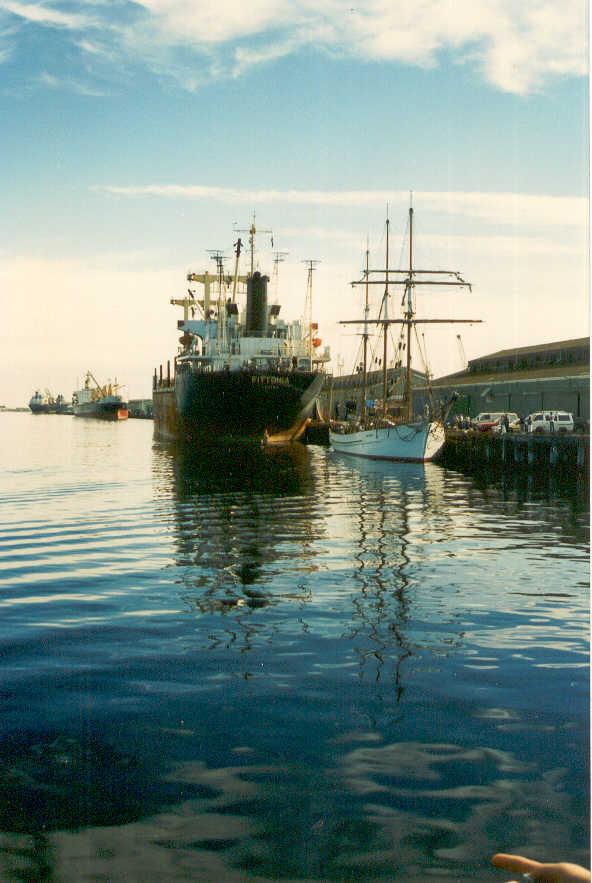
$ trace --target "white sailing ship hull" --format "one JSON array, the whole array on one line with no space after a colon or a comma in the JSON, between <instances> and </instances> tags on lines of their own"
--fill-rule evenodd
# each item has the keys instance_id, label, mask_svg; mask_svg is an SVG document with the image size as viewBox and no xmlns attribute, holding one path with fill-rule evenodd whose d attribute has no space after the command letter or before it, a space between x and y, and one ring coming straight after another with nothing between
<instances>
[{"instance_id":1,"label":"white sailing ship hull","mask_svg":"<svg viewBox=\"0 0 592 883\"><path fill-rule=\"evenodd\" d=\"M336 452L370 459L415 462L427 462L433 460L443 447L445 440L444 426L439 422L422 421L408 424L399 424L389 427L369 429L351 433L339 433L330 431L330 444Z\"/></svg>"}]
</instances>

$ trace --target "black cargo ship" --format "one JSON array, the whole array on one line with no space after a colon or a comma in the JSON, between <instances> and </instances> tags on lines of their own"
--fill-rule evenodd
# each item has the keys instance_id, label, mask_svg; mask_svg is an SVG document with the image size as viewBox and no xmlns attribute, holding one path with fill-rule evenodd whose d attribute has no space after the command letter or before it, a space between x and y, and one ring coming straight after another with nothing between
<instances>
[{"instance_id":1,"label":"black cargo ship","mask_svg":"<svg viewBox=\"0 0 592 883\"><path fill-rule=\"evenodd\" d=\"M311 319L311 270L307 290L308 320L283 321L280 317L280 304L268 304L268 277L253 270L255 224L250 227L251 271L243 277L238 274L241 240L236 243L234 275L224 275L222 261L218 256L218 274L188 274L187 281L203 285L203 294L198 298L190 288L188 297L170 302L184 309L184 317L178 324L180 349L172 364L153 374L153 409L156 430L161 436L191 440L205 437L211 440L229 438L253 438L273 444L293 441L301 435L314 411L325 377L323 366L329 359L328 347L323 349ZM194 318L197 310L202 318Z\"/></svg>"}]
</instances>

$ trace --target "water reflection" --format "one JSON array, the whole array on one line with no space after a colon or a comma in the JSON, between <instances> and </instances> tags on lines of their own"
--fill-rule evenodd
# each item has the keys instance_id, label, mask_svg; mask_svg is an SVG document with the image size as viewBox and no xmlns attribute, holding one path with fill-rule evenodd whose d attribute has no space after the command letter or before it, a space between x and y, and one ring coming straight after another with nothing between
<instances>
[{"instance_id":1,"label":"water reflection","mask_svg":"<svg viewBox=\"0 0 592 883\"><path fill-rule=\"evenodd\" d=\"M355 747L340 759L338 775L343 785L364 800L367 816L379 829L389 846L383 857L390 860L392 867L419 868L428 865L430 876L470 880L479 874L488 875L484 865L494 843L514 843L529 855L547 855L550 845L573 840L569 855L576 861L587 862L583 821L574 839L572 808L565 796L566 769L541 769L536 761L519 759L514 752L478 745L470 747L448 742L401 742Z\"/></svg>"},{"instance_id":2,"label":"water reflection","mask_svg":"<svg viewBox=\"0 0 592 883\"><path fill-rule=\"evenodd\" d=\"M415 883L426 879L467 881L499 878L488 865L493 843L519 843L527 854L546 855L550 844L569 844L571 859L586 863L586 849L579 843L564 790L566 771L560 768L541 769L535 760L522 761L514 752L479 744L469 747L451 742L410 741L386 742L376 733L359 733L333 742L334 760L324 771L260 761L255 750L237 746L233 765L212 767L196 759L178 765L163 779L187 796L159 812L135 821L44 833L0 835L0 871L6 880L229 880L403 880ZM247 750L255 757L246 765L240 758Z\"/></svg>"},{"instance_id":3,"label":"water reflection","mask_svg":"<svg viewBox=\"0 0 592 883\"><path fill-rule=\"evenodd\" d=\"M372 679L382 712L390 708L391 720L398 718L396 707L405 693L405 663L428 645L431 652L447 653L461 644L463 632L455 617L443 616L440 625L441 634L433 633L418 640L417 631L413 629L414 607L422 590L421 574L431 553L431 535L436 529L441 536L454 535L454 523L446 504L443 470L432 464L394 464L335 457L334 461L350 488L355 507L350 526L352 571L349 598L352 612L344 611L344 622L350 623L342 636L350 642L359 666L359 679ZM375 727L379 721L373 717L369 722Z\"/></svg>"},{"instance_id":4,"label":"water reflection","mask_svg":"<svg viewBox=\"0 0 592 883\"><path fill-rule=\"evenodd\" d=\"M212 649L224 646L246 652L252 648L254 640L272 639L277 626L276 622L251 615L271 606L292 605L300 608L311 600L311 588L304 579L317 570L315 544L323 537L323 526L315 511L315 480L307 449L299 444L287 449L263 449L259 446L244 444L232 448L217 446L196 449L155 445L154 452L159 492L171 494L174 502L177 578L181 585L180 595L187 607L211 618L206 638L207 646Z\"/></svg>"},{"instance_id":5,"label":"water reflection","mask_svg":"<svg viewBox=\"0 0 592 883\"><path fill-rule=\"evenodd\" d=\"M232 445L225 443L217 443L194 445L172 442L168 443L155 441L153 445L154 472L165 480L161 489L166 494L170 489L166 483L166 478L173 477L175 497L181 502L196 496L236 493L243 495L262 495L269 494L275 497L305 495L311 491L312 478L307 447L297 443L287 448L262 448L260 444L247 441L238 441Z\"/></svg>"},{"instance_id":6,"label":"water reflection","mask_svg":"<svg viewBox=\"0 0 592 883\"><path fill-rule=\"evenodd\" d=\"M155 446L156 468L162 492L166 476L172 487L175 509L176 564L181 597L187 606L207 618L206 646L210 649L228 648L244 653L265 642L270 645L298 630L306 634L324 634L327 608L336 611L339 642L355 660L360 681L369 678L394 692L387 699L399 703L404 693L403 664L415 651L406 633L419 572L430 552L426 537L436 529L452 538L455 524L446 506L442 470L432 465L340 461L297 445L285 451L269 451L254 447L229 450L225 448L191 451ZM460 628L455 637L445 636L449 647L460 639ZM265 608L275 608L275 615L265 614Z\"/></svg>"},{"instance_id":7,"label":"water reflection","mask_svg":"<svg viewBox=\"0 0 592 883\"><path fill-rule=\"evenodd\" d=\"M187 451L155 445L147 465L146 423L113 428L108 456L84 446L66 478L52 468L63 454L43 441L43 520L30 507L31 481L12 491L0 534L3 711L0 764L3 791L0 878L10 880L243 880L500 879L488 866L489 854L499 847L580 857L586 838L587 750L587 520L584 503L564 493L547 498L548 489L477 482L440 467L347 461L320 449Z\"/></svg>"},{"instance_id":8,"label":"water reflection","mask_svg":"<svg viewBox=\"0 0 592 883\"><path fill-rule=\"evenodd\" d=\"M360 677L364 678L367 671L373 670L375 681L380 681L386 663L391 669L397 704L403 695L402 664L413 652L405 633L409 617L409 596L411 560L409 554L409 508L413 493L412 487L425 479L424 467L418 466L390 472L389 467L356 467L361 479L357 491L359 510L353 521L358 533L353 538L352 554L356 565L352 576L357 590L352 593L351 602L353 608L350 627L346 635L352 642L360 667ZM393 532L400 544L393 543Z\"/></svg>"}]
</instances>

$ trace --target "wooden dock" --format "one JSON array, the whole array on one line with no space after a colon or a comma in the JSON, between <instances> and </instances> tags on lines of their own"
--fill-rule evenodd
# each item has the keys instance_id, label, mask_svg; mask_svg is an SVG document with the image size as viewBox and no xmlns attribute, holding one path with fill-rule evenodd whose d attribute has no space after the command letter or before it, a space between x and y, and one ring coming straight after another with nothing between
<instances>
[{"instance_id":1,"label":"wooden dock","mask_svg":"<svg viewBox=\"0 0 592 883\"><path fill-rule=\"evenodd\" d=\"M446 430L446 442L439 460L444 465L469 470L514 471L518 470L556 473L565 475L580 476L589 474L590 436L577 434L525 434L511 433L499 434ZM315 421L308 427L303 440L307 444L328 446L329 442L328 425L320 421Z\"/></svg>"},{"instance_id":2,"label":"wooden dock","mask_svg":"<svg viewBox=\"0 0 592 883\"><path fill-rule=\"evenodd\" d=\"M498 434L447 430L446 441L440 461L444 465L473 469L510 470L532 470L577 475L587 474L589 470L589 436L577 434L526 434L510 433Z\"/></svg>"}]
</instances>

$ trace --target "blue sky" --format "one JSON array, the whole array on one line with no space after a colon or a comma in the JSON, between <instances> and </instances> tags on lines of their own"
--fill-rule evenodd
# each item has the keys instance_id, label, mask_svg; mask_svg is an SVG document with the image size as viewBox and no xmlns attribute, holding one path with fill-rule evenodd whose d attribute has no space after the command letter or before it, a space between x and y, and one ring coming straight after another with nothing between
<instances>
[{"instance_id":1,"label":"blue sky","mask_svg":"<svg viewBox=\"0 0 592 883\"><path fill-rule=\"evenodd\" d=\"M588 333L587 221L588 177L587 4L476 0L470 3L305 2L183 3L179 0L0 2L0 110L3 132L0 150L4 215L0 253L5 368L0 385L0 404L22 404L39 385L69 394L86 369L127 382L129 396L149 395L151 369L175 351L175 314L167 299L183 294L185 271L207 267L207 248L232 249L234 221L246 228L254 210L262 227L273 229L275 246L290 253L281 270L284 312L302 313L305 283L304 258L320 259L315 279L315 310L324 340L349 363L357 343L336 322L357 315L360 297L346 284L358 274L367 235L379 265L387 201L392 218L393 254L401 254L408 192L414 190L419 255L433 267L452 264L475 284L472 296L426 295L419 307L428 315L480 316L486 323L462 332L467 354ZM460 368L454 334L439 330L429 342L431 368L438 374ZM267 237L261 237L261 266L267 270L271 258Z\"/></svg>"}]
</instances>

